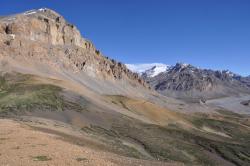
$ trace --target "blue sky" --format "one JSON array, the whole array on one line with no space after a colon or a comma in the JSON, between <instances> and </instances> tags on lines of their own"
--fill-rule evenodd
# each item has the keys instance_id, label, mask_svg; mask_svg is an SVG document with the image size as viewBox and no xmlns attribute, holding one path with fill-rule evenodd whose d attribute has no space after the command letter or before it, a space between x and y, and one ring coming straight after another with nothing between
<instances>
[{"instance_id":1,"label":"blue sky","mask_svg":"<svg viewBox=\"0 0 250 166\"><path fill-rule=\"evenodd\" d=\"M222 69L228 69L243 75L250 75L250 0L86 0L9 0L0 2L0 15L5 15L20 12L31 9L45 7L53 9L60 13L70 22L76 25L80 30L83 36L91 40L105 55L126 63L148 63L159 62L169 64L174 64L177 62L186 62L203 68Z\"/></svg>"}]
</instances>

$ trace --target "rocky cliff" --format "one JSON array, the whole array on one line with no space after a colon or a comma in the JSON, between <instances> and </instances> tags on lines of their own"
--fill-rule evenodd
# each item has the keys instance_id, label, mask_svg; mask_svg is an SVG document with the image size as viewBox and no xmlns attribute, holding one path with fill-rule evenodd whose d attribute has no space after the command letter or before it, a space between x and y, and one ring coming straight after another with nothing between
<instances>
[{"instance_id":1,"label":"rocky cliff","mask_svg":"<svg viewBox=\"0 0 250 166\"><path fill-rule=\"evenodd\" d=\"M75 73L84 73L89 76L103 80L108 80L112 81L121 80L126 80L136 86L143 86L147 87L146 83L136 74L127 69L125 65L102 55L100 51L96 49L94 45L89 41L82 37L78 29L73 25L69 23L60 15L54 11L46 8L44 9L33 10L18 14L0 18L0 47L1 51L0 53L1 67L8 65L11 61L15 61L15 66L20 65L23 69L26 66L21 64L26 64L31 61L38 66L41 64L45 64L49 68L43 70L47 70L63 71L67 70ZM41 71L42 66L37 70ZM23 61L27 61L24 63L20 63Z\"/></svg>"}]
</instances>

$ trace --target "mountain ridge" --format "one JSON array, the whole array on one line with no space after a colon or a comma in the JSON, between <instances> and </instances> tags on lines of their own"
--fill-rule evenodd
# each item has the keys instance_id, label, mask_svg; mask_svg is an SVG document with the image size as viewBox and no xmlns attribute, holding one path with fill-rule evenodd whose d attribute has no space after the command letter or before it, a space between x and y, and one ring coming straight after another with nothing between
<instances>
[{"instance_id":1,"label":"mountain ridge","mask_svg":"<svg viewBox=\"0 0 250 166\"><path fill-rule=\"evenodd\" d=\"M166 70L162 70L162 72L164 72L168 69L173 67L177 64L182 64L183 66L190 65L196 67L193 65L188 63L178 62L174 65L173 65L162 63L141 63L129 64L125 64L128 68L134 72L135 72L141 75L147 71L148 70L152 70L152 68L160 66L167 66ZM221 72L226 71L224 72L228 72L228 74L232 74L235 75L236 78L238 76L246 78L250 78L250 75L246 76L243 76L234 72L233 72L228 69L219 70L213 69L209 69L207 68L195 67L199 69L210 70ZM160 74L159 72L157 75ZM143 66L145 65L146 67Z\"/></svg>"},{"instance_id":2,"label":"mountain ridge","mask_svg":"<svg viewBox=\"0 0 250 166\"><path fill-rule=\"evenodd\" d=\"M50 76L54 74L69 78L74 73L78 74L81 78L83 74L93 80L99 79L111 84L118 82L121 84L127 84L131 87L143 87L148 88L148 86L144 80L140 78L138 74L131 71L123 64L105 56L88 40L82 37L78 29L74 25L69 23L58 13L50 9L42 8L43 9L32 10L21 13L3 17L0 21L0 47L3 51L0 53L1 63L2 63L1 68L6 68L19 71L24 71L32 69L34 74L40 73ZM86 79L86 83L90 87L95 84L100 87L95 87L91 88L100 91L106 90L101 87L98 81L94 83L88 83ZM115 91L125 91L120 88ZM107 89L106 91L111 91Z\"/></svg>"},{"instance_id":3,"label":"mountain ridge","mask_svg":"<svg viewBox=\"0 0 250 166\"><path fill-rule=\"evenodd\" d=\"M203 69L195 67L189 64L183 63L178 63L175 65L169 67L165 70L152 77L148 75L148 71L154 70L154 67L141 73L141 75L151 86L155 90L164 95L171 96L179 98L204 98L208 99L209 98L220 97L239 94L242 93L250 93L249 89L250 85L248 77L244 77L234 73L228 70L224 70L218 71L220 70Z\"/></svg>"}]
</instances>

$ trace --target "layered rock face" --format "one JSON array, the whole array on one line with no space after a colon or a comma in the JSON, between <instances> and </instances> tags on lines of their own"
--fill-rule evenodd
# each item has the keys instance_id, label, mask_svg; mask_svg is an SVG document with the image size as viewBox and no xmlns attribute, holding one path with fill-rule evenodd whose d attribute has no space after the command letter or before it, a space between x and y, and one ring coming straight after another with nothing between
<instances>
[{"instance_id":1,"label":"layered rock face","mask_svg":"<svg viewBox=\"0 0 250 166\"><path fill-rule=\"evenodd\" d=\"M140 85L147 86L145 82L136 74L127 69L125 65L121 63L103 56L99 50L97 50L91 42L81 37L79 30L73 25L69 23L61 16L57 13L49 9L41 9L37 10L33 10L23 13L0 18L0 57L16 60L17 62L24 61L34 61L41 64L42 63L48 65L57 71L64 70L69 70L75 73L79 73L83 72L91 77L107 80L128 80L135 85ZM1 65L5 66L5 61L1 60Z\"/></svg>"}]
</instances>

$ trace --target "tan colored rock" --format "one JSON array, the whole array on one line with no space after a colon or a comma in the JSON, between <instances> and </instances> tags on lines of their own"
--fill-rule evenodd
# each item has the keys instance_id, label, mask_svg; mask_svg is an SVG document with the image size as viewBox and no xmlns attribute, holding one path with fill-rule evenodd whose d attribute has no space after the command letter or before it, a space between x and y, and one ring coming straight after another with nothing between
<instances>
[{"instance_id":1,"label":"tan colored rock","mask_svg":"<svg viewBox=\"0 0 250 166\"><path fill-rule=\"evenodd\" d=\"M5 26L2 24L0 24L0 34L5 34Z\"/></svg>"},{"instance_id":2,"label":"tan colored rock","mask_svg":"<svg viewBox=\"0 0 250 166\"><path fill-rule=\"evenodd\" d=\"M72 70L75 72L82 72L92 77L108 80L128 80L134 82L139 85L146 85L139 77L138 75L133 73L127 69L125 65L105 57L95 47L91 42L83 38L82 37L78 29L73 25L67 22L64 18L54 11L47 9L42 10L33 10L24 13L4 18L0 20L1 29L0 27L0 45L3 56L10 56L14 58L20 56L26 59L31 58L37 62L45 63L51 65L55 68L60 68L67 67L67 70Z\"/></svg>"}]
</instances>

